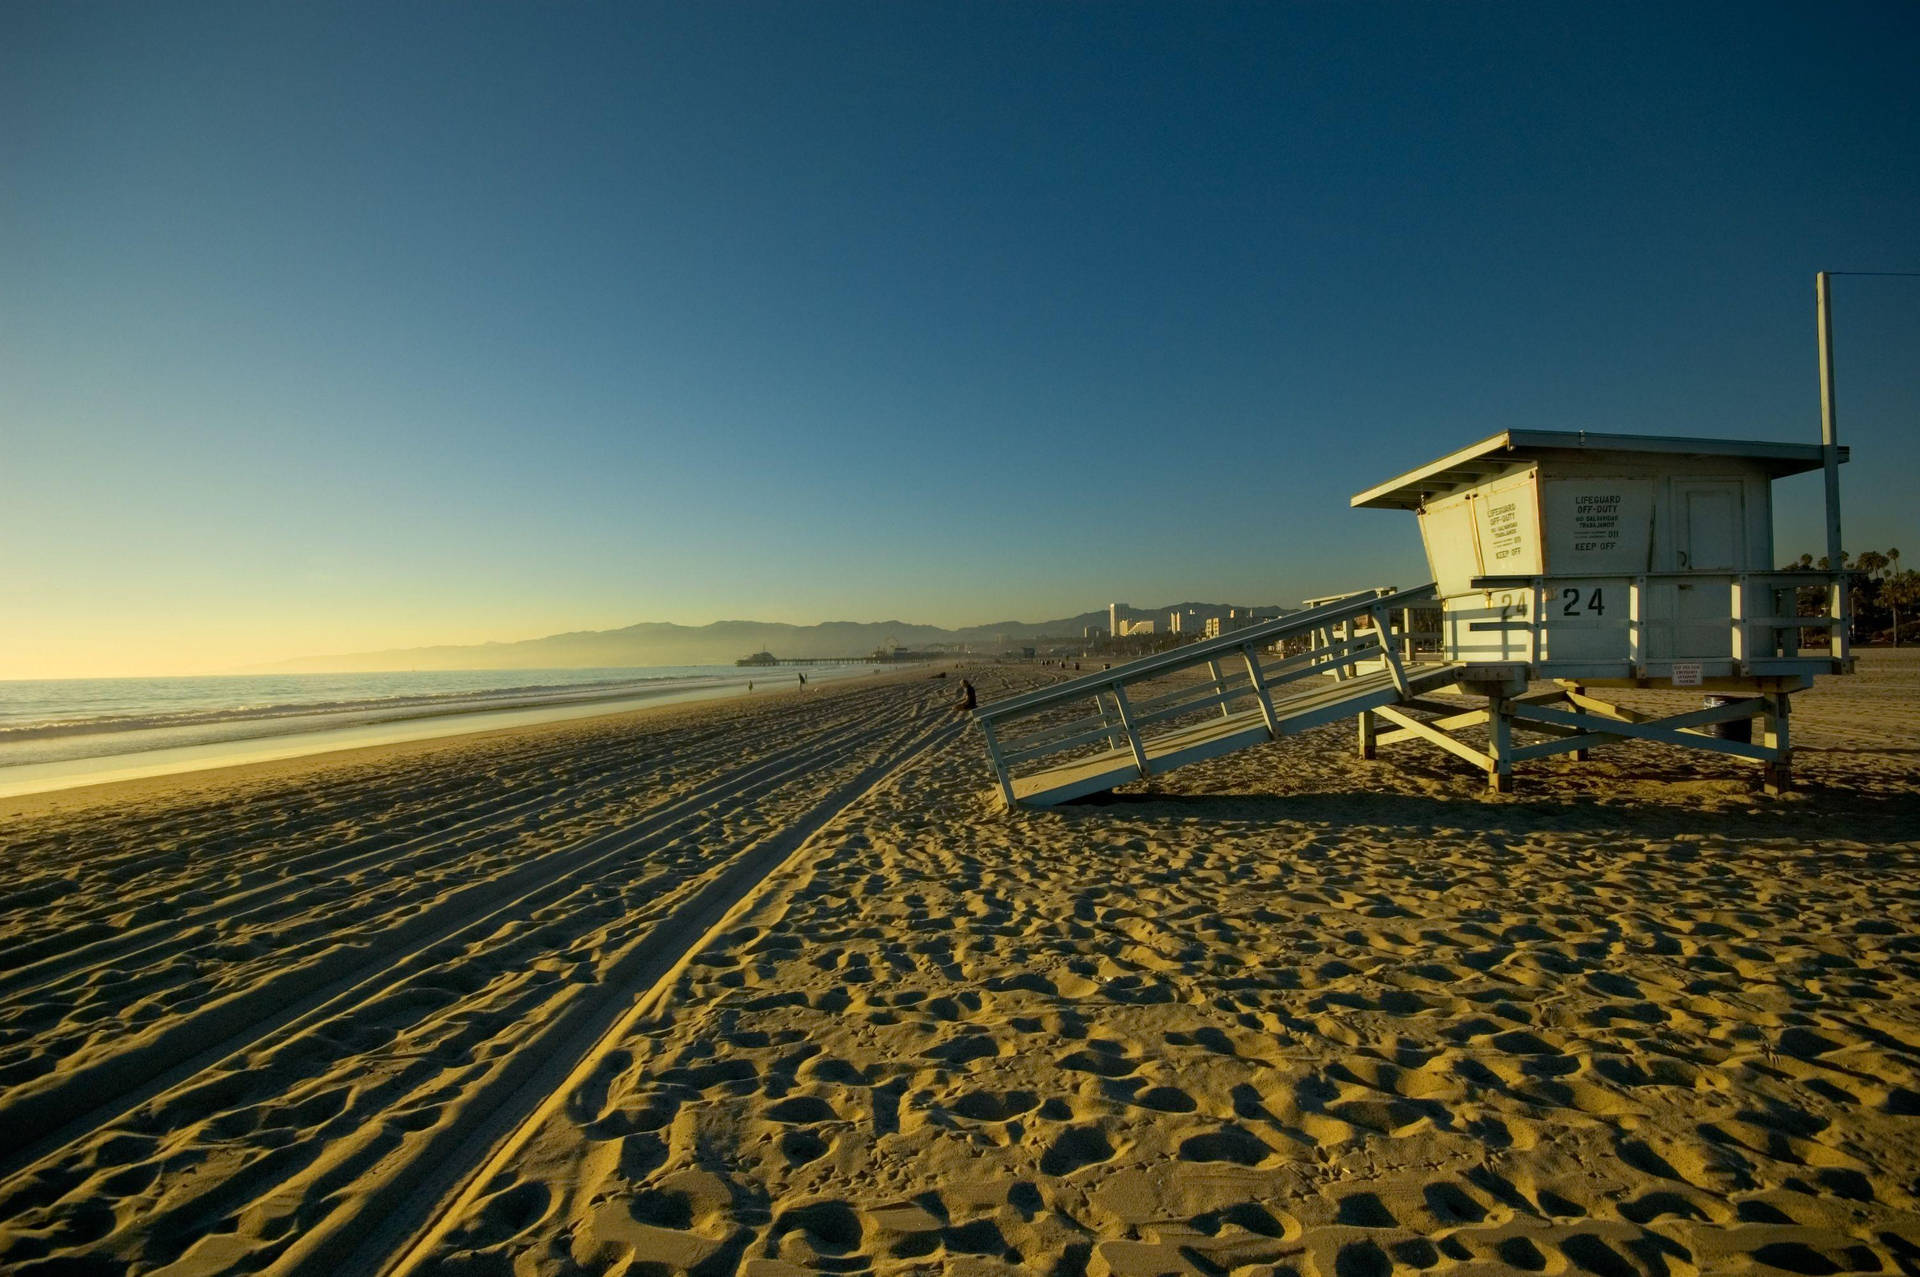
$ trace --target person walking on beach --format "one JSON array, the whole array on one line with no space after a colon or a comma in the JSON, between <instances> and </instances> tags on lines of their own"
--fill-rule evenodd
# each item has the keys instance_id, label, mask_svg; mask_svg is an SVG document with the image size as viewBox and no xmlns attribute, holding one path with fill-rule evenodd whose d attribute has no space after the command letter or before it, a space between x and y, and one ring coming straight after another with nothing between
<instances>
[{"instance_id":1,"label":"person walking on beach","mask_svg":"<svg viewBox=\"0 0 1920 1277\"><path fill-rule=\"evenodd\" d=\"M806 684L805 674L802 672L797 675L799 686L803 688Z\"/></svg>"}]
</instances>

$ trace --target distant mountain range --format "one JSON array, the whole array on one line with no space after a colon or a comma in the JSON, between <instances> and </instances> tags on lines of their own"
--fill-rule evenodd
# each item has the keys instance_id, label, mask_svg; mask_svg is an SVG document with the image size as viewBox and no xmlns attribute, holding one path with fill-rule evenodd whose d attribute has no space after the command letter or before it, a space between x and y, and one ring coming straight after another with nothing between
<instances>
[{"instance_id":1,"label":"distant mountain range","mask_svg":"<svg viewBox=\"0 0 1920 1277\"><path fill-rule=\"evenodd\" d=\"M767 651L778 657L858 657L889 645L916 650L932 646L990 648L1003 643L1027 643L1046 638L1079 640L1087 627L1107 628L1108 615L1105 609L1038 623L1009 621L954 630L899 621L831 622L808 626L752 621L724 621L697 627L650 621L613 630L575 632L513 642L436 646L301 658L277 664L271 668L288 672L553 668L728 664L754 652ZM1162 634L1173 610L1193 615L1197 628L1206 618L1227 616L1230 605L1183 603L1156 609L1126 608L1127 618L1155 618Z\"/></svg>"}]
</instances>

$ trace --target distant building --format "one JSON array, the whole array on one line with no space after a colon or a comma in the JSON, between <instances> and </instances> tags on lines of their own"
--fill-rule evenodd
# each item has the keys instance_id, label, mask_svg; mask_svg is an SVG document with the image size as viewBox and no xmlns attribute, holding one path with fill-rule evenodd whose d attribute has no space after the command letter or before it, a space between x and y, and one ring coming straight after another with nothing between
<instances>
[{"instance_id":1,"label":"distant building","mask_svg":"<svg viewBox=\"0 0 1920 1277\"><path fill-rule=\"evenodd\" d=\"M1122 628L1120 632L1122 636L1150 635L1155 633L1155 621L1150 619L1121 623Z\"/></svg>"},{"instance_id":2,"label":"distant building","mask_svg":"<svg viewBox=\"0 0 1920 1277\"><path fill-rule=\"evenodd\" d=\"M1108 632L1097 626L1088 626L1083 628L1083 640L1097 640L1105 637Z\"/></svg>"},{"instance_id":3,"label":"distant building","mask_svg":"<svg viewBox=\"0 0 1920 1277\"><path fill-rule=\"evenodd\" d=\"M1230 609L1226 618L1209 618L1205 624L1204 637L1211 638L1245 629L1277 618L1281 615L1278 611L1250 609Z\"/></svg>"},{"instance_id":4,"label":"distant building","mask_svg":"<svg viewBox=\"0 0 1920 1277\"><path fill-rule=\"evenodd\" d=\"M1121 618L1121 612L1130 610L1130 605L1123 603L1109 603L1109 620L1108 633L1116 637L1123 637L1128 632Z\"/></svg>"}]
</instances>

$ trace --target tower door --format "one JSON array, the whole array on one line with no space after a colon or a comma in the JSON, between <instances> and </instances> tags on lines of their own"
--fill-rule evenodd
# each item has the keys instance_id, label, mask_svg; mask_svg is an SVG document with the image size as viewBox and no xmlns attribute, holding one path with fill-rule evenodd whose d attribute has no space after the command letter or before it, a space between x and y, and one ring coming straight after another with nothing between
<instances>
[{"instance_id":1,"label":"tower door","mask_svg":"<svg viewBox=\"0 0 1920 1277\"><path fill-rule=\"evenodd\" d=\"M1743 485L1739 480L1677 481L1674 492L1677 518L1676 569L1683 571L1735 573L1744 561Z\"/></svg>"},{"instance_id":2,"label":"tower door","mask_svg":"<svg viewBox=\"0 0 1920 1277\"><path fill-rule=\"evenodd\" d=\"M1675 659L1724 659L1731 656L1732 576L1745 563L1743 485L1740 480L1676 480L1673 491L1675 518L1675 570L1700 574L1699 580L1677 582L1674 619Z\"/></svg>"}]
</instances>

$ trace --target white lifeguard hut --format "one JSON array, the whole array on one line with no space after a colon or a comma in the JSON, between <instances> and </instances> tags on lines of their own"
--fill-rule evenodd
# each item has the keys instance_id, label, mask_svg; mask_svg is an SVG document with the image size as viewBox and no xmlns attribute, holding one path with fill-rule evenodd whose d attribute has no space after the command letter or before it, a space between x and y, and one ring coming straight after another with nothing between
<instances>
[{"instance_id":1,"label":"white lifeguard hut","mask_svg":"<svg viewBox=\"0 0 1920 1277\"><path fill-rule=\"evenodd\" d=\"M1823 445L1508 430L1353 496L1352 507L1409 510L1417 516L1440 610L1439 656L1465 667L1460 686L1488 696L1487 710L1420 720L1403 707L1378 711L1393 727L1370 744L1419 736L1484 764L1496 789L1510 789L1513 763L1627 737L1712 750L1760 761L1770 790L1790 782L1789 697L1818 675L1846 673L1850 659L1845 625L1828 605L1842 595L1838 573L1774 570L1772 484L1784 476L1820 469L1828 462ZM1596 688L1695 688L1721 694L1702 708L1658 719L1637 715L1592 694ZM1490 736L1484 751L1465 745L1452 732L1484 724ZM1804 651L1801 636L1810 627L1827 631L1823 649ZM1746 720L1744 732L1707 734L1696 729ZM1552 691L1527 691L1538 680L1553 681ZM1519 729L1549 738L1522 744Z\"/></svg>"}]
</instances>

